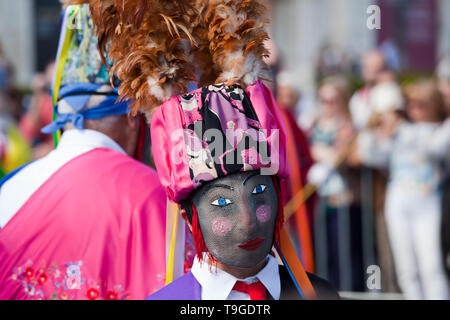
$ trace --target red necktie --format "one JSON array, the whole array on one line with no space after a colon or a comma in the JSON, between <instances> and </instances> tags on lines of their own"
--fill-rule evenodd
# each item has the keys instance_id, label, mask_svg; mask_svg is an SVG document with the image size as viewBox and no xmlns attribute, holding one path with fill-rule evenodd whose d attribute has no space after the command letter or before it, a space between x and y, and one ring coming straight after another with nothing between
<instances>
[{"instance_id":1,"label":"red necktie","mask_svg":"<svg viewBox=\"0 0 450 320\"><path fill-rule=\"evenodd\" d=\"M259 281L251 284L247 284L241 281L237 281L234 286L233 290L249 294L251 300L265 300L266 298L266 289L264 285Z\"/></svg>"}]
</instances>

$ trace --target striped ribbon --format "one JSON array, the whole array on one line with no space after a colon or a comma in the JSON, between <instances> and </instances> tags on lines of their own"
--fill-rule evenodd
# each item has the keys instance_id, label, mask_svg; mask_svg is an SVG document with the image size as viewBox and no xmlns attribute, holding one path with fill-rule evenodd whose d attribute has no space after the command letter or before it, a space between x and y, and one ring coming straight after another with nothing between
<instances>
[{"instance_id":1,"label":"striped ribbon","mask_svg":"<svg viewBox=\"0 0 450 320\"><path fill-rule=\"evenodd\" d=\"M306 205L305 201L301 201L300 197L294 200L295 212L294 218L296 233L299 243L302 260L306 268L309 272L314 273L315 266L314 263L314 257L312 240L310 228L310 222L308 218ZM284 110L280 110L286 124L287 138L288 161L291 169L291 173L289 181L291 188L291 194L293 198L296 195L303 195L303 186L300 168L300 160L297 151L297 147L295 144L295 137ZM285 221L289 220L285 215Z\"/></svg>"},{"instance_id":2,"label":"striped ribbon","mask_svg":"<svg viewBox=\"0 0 450 320\"><path fill-rule=\"evenodd\" d=\"M178 211L178 205L168 200L167 205L166 230L166 285L177 279L184 274L184 262L185 256L184 252L185 246L185 238L186 226Z\"/></svg>"},{"instance_id":3,"label":"striped ribbon","mask_svg":"<svg viewBox=\"0 0 450 320\"><path fill-rule=\"evenodd\" d=\"M58 95L61 85L61 81L62 75L69 52L72 33L71 25L73 25L73 20L76 16L79 10L79 6L70 6L71 9L64 12L64 17L62 21L61 28L61 33L57 57L56 69L53 82L53 86L52 99L54 110L56 110L56 106L58 101ZM53 134L55 147L58 145L61 135L61 131L59 130ZM53 121L55 121L57 116L54 111L53 117Z\"/></svg>"}]
</instances>

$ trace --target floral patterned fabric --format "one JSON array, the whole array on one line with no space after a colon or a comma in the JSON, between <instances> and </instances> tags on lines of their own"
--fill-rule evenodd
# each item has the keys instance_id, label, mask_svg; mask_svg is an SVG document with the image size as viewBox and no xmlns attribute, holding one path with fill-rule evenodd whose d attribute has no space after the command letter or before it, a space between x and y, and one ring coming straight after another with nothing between
<instances>
[{"instance_id":1,"label":"floral patterned fabric","mask_svg":"<svg viewBox=\"0 0 450 320\"><path fill-rule=\"evenodd\" d=\"M70 28L72 34L70 40L69 50L62 74L61 83L61 87L67 84L82 83L110 84L110 79L108 69L103 65L102 60L97 47L98 43L89 10L89 5L76 5L74 6L69 6L67 10L72 10L65 27Z\"/></svg>"},{"instance_id":2,"label":"floral patterned fabric","mask_svg":"<svg viewBox=\"0 0 450 320\"><path fill-rule=\"evenodd\" d=\"M285 125L270 91L260 80L244 90L239 86L212 85L195 90L187 94L173 97L165 102L152 116L152 145L155 162L160 179L172 201L177 202L186 198L191 191L199 187L205 182L237 172L258 170L267 175L276 175L284 179L289 173L289 167L287 163Z\"/></svg>"},{"instance_id":3,"label":"floral patterned fabric","mask_svg":"<svg viewBox=\"0 0 450 320\"><path fill-rule=\"evenodd\" d=\"M164 286L166 265L165 248L166 209L167 199L154 170L121 153L108 149L94 149L68 162L38 189L6 225L0 231L0 300L21 299L142 299Z\"/></svg>"},{"instance_id":4,"label":"floral patterned fabric","mask_svg":"<svg viewBox=\"0 0 450 320\"><path fill-rule=\"evenodd\" d=\"M14 268L12 273L9 279L23 286L23 291L30 299L39 300L72 300L77 299L84 294L84 299L95 300L119 300L131 299L130 295L125 293L122 285L116 285L108 288L107 282L100 279L87 279L84 273L82 261L71 262L60 265L56 264L36 264L29 259L25 264Z\"/></svg>"},{"instance_id":5,"label":"floral patterned fabric","mask_svg":"<svg viewBox=\"0 0 450 320\"><path fill-rule=\"evenodd\" d=\"M234 172L252 170L257 167L261 167L270 165L270 154L259 152L260 148L268 152L267 134L262 129L250 101L242 88L237 85L230 87L219 85L204 87L201 91L179 97L180 104L183 111L185 123L184 131L187 153L189 160L190 174L196 188L204 181L209 181ZM210 147L209 137L206 131L215 129L221 143L213 151ZM196 131L196 127L200 129Z\"/></svg>"}]
</instances>

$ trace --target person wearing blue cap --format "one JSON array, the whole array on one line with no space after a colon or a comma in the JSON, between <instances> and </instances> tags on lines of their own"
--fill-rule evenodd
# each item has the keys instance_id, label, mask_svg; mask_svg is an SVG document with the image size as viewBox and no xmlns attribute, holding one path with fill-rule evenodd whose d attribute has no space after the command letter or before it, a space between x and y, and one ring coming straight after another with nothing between
<instances>
[{"instance_id":1,"label":"person wearing blue cap","mask_svg":"<svg viewBox=\"0 0 450 320\"><path fill-rule=\"evenodd\" d=\"M154 170L140 162L146 128L142 116L129 116L129 101L120 101L117 91L110 81L108 69L102 62L89 12L89 5L69 5L64 12L53 87L55 120L41 131L55 136L58 146L50 154L11 173L0 182L0 299L142 299L163 286L165 278L165 223L167 199Z\"/></svg>"}]
</instances>

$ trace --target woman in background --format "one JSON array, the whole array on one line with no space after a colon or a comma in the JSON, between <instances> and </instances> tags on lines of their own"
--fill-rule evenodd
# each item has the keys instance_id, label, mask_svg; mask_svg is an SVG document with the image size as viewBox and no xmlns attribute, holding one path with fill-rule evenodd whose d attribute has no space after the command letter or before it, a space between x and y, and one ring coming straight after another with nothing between
<instances>
[{"instance_id":1,"label":"woman in background","mask_svg":"<svg viewBox=\"0 0 450 320\"><path fill-rule=\"evenodd\" d=\"M312 157L315 162L308 175L309 182L318 186L318 193L322 200L316 220L321 221L315 224L321 229L325 218L326 226L324 231L315 230L315 235L326 233L327 258L319 258L319 253L324 251L318 237L316 237L317 269L320 274L320 268L327 268L329 280L338 288L349 290L362 290L362 279L358 278L361 273L361 249L359 211L353 204L358 196L352 192L358 188L350 188L354 181L359 184L359 179L354 180L355 176L347 166L343 165L336 169L335 165L339 160L340 156L346 153L352 139L354 132L349 108L350 90L346 79L338 77L325 78L319 89L318 99L319 105L319 115L311 133L310 141ZM338 215L345 212L350 214L350 225L342 223L344 215ZM349 233L352 241L346 244L342 239ZM343 253L351 251L350 256L344 257ZM349 271L343 270L344 266L352 269ZM349 231L342 230L348 225ZM347 281L343 278L346 273Z\"/></svg>"}]
</instances>

